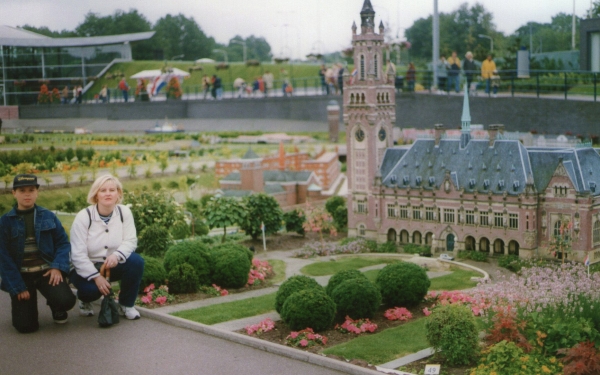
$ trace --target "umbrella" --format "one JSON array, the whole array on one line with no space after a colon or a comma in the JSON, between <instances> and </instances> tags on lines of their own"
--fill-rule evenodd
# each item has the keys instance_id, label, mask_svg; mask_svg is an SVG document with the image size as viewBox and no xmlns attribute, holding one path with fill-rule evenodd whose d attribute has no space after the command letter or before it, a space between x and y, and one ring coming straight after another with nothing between
<instances>
[{"instance_id":1,"label":"umbrella","mask_svg":"<svg viewBox=\"0 0 600 375\"><path fill-rule=\"evenodd\" d=\"M135 74L130 77L132 79L153 79L162 75L163 73L159 68L154 70L144 70ZM177 68L171 68L169 72L163 74L167 74L172 75L179 77L187 77L191 75L189 73Z\"/></svg>"},{"instance_id":2,"label":"umbrella","mask_svg":"<svg viewBox=\"0 0 600 375\"><path fill-rule=\"evenodd\" d=\"M208 58L202 58L195 61L197 63L215 63L216 61L212 59Z\"/></svg>"}]
</instances>

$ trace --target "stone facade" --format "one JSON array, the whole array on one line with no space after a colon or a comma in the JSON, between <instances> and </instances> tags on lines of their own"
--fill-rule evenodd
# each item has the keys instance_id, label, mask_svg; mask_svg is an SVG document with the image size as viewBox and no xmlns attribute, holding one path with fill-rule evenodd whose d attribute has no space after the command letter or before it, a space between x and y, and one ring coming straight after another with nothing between
<instances>
[{"instance_id":1,"label":"stone facade","mask_svg":"<svg viewBox=\"0 0 600 375\"><path fill-rule=\"evenodd\" d=\"M556 235L570 236L572 249L567 258L583 261L588 254L591 263L600 262L600 156L588 143L575 147L546 148L525 146L517 140L504 136L503 125L490 125L487 136L474 136L470 128L469 97L464 95L461 133L457 136L449 136L442 125L436 125L432 135L417 140L410 146L392 148L390 136L396 113L393 86L387 84L380 63L383 52L383 25L378 35L373 32L374 14L370 2L366 0L361 13L361 34L357 35L353 25L354 58L358 73L347 81L344 92L344 121L347 131L349 236L362 236L384 241L430 245L434 251L480 251L492 254L514 254L523 257L550 257L549 244ZM571 223L567 230L561 233L561 224Z\"/></svg>"}]
</instances>

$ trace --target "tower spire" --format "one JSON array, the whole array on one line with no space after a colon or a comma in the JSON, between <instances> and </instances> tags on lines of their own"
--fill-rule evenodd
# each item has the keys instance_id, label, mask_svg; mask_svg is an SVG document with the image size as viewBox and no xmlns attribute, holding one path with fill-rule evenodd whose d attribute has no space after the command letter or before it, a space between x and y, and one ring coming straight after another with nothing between
<instances>
[{"instance_id":1,"label":"tower spire","mask_svg":"<svg viewBox=\"0 0 600 375\"><path fill-rule=\"evenodd\" d=\"M365 0L362 9L360 13L361 17L361 29L362 33L366 33L374 30L375 26L374 22L375 12L371 3L370 0Z\"/></svg>"},{"instance_id":2,"label":"tower spire","mask_svg":"<svg viewBox=\"0 0 600 375\"><path fill-rule=\"evenodd\" d=\"M470 139L470 127L471 121L469 101L468 87L466 83L464 86L464 94L463 107L461 121L461 148L466 147Z\"/></svg>"}]
</instances>

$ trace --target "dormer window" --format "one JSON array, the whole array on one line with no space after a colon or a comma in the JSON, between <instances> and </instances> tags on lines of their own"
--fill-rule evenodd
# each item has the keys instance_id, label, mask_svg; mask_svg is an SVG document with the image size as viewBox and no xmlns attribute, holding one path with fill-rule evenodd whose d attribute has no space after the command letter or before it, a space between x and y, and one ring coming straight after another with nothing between
<instances>
[{"instance_id":1,"label":"dormer window","mask_svg":"<svg viewBox=\"0 0 600 375\"><path fill-rule=\"evenodd\" d=\"M517 180L516 179L513 183L513 189L515 192L518 191L518 190L520 186L520 182Z\"/></svg>"},{"instance_id":2,"label":"dormer window","mask_svg":"<svg viewBox=\"0 0 600 375\"><path fill-rule=\"evenodd\" d=\"M416 185L419 186L420 186L422 182L422 178L421 176L417 176L416 179Z\"/></svg>"},{"instance_id":3,"label":"dormer window","mask_svg":"<svg viewBox=\"0 0 600 375\"><path fill-rule=\"evenodd\" d=\"M407 176L403 176L403 184L406 185L409 183L409 177Z\"/></svg>"},{"instance_id":4,"label":"dormer window","mask_svg":"<svg viewBox=\"0 0 600 375\"><path fill-rule=\"evenodd\" d=\"M593 193L595 192L596 188L596 183L592 181L589 182L590 191Z\"/></svg>"},{"instance_id":5,"label":"dormer window","mask_svg":"<svg viewBox=\"0 0 600 375\"><path fill-rule=\"evenodd\" d=\"M475 187L476 183L475 179L470 179L469 182L469 188L472 189Z\"/></svg>"},{"instance_id":6,"label":"dormer window","mask_svg":"<svg viewBox=\"0 0 600 375\"><path fill-rule=\"evenodd\" d=\"M498 190L500 190L504 189L505 185L504 180L499 180L498 183Z\"/></svg>"},{"instance_id":7,"label":"dormer window","mask_svg":"<svg viewBox=\"0 0 600 375\"><path fill-rule=\"evenodd\" d=\"M428 180L429 182L429 186L433 186L435 183L435 178L434 176L430 176Z\"/></svg>"},{"instance_id":8,"label":"dormer window","mask_svg":"<svg viewBox=\"0 0 600 375\"><path fill-rule=\"evenodd\" d=\"M488 189L490 184L489 179L485 179L483 183L483 185L484 189Z\"/></svg>"},{"instance_id":9,"label":"dormer window","mask_svg":"<svg viewBox=\"0 0 600 375\"><path fill-rule=\"evenodd\" d=\"M390 178L390 182L393 184L395 184L397 180L397 176L396 175L392 175Z\"/></svg>"}]
</instances>

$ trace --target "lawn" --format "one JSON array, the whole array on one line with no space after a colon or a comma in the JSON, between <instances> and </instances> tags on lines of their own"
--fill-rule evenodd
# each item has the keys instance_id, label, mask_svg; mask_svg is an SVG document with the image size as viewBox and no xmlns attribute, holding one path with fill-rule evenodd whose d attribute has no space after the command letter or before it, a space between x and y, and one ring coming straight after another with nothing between
<instances>
[{"instance_id":1,"label":"lawn","mask_svg":"<svg viewBox=\"0 0 600 375\"><path fill-rule=\"evenodd\" d=\"M267 313L274 310L276 293L273 293L265 295L242 300L208 306L195 309L177 312L171 315L205 324L210 325L228 321L235 320Z\"/></svg>"},{"instance_id":2,"label":"lawn","mask_svg":"<svg viewBox=\"0 0 600 375\"><path fill-rule=\"evenodd\" d=\"M340 356L349 359L361 359L373 364L382 364L401 357L427 348L430 346L426 339L425 332L426 317L393 328L391 328L379 333L360 336L350 341L324 350L323 353Z\"/></svg>"},{"instance_id":3,"label":"lawn","mask_svg":"<svg viewBox=\"0 0 600 375\"><path fill-rule=\"evenodd\" d=\"M317 276L332 275L339 271L364 268L365 267L381 264L388 264L402 261L396 258L362 257L351 257L349 258L343 258L336 260L318 262L306 266L301 269L302 273L309 276Z\"/></svg>"},{"instance_id":4,"label":"lawn","mask_svg":"<svg viewBox=\"0 0 600 375\"><path fill-rule=\"evenodd\" d=\"M278 284L284 281L286 277L286 264L284 261L276 259L269 259L268 262L272 265L273 269L275 275L270 279L267 280L272 284Z\"/></svg>"}]
</instances>

